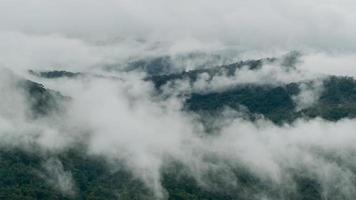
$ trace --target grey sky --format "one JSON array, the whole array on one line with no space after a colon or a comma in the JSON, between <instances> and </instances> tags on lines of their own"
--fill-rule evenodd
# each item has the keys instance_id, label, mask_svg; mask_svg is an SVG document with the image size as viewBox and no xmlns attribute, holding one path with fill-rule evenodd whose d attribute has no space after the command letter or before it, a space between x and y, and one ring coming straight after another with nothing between
<instances>
[{"instance_id":1,"label":"grey sky","mask_svg":"<svg viewBox=\"0 0 356 200\"><path fill-rule=\"evenodd\" d=\"M64 36L98 40L132 38L148 41L160 41L176 43L192 40L196 40L203 43L220 43L224 45L237 46L244 49L279 48L312 48L345 51L355 50L356 32L356 14L354 10L356 2L349 0L267 0L263 1L255 0L244 1L240 0L222 0L218 1L186 0L153 0L149 1L137 0L64 0L60 1L50 0L2 0L0 8L0 30L19 31L34 34L59 34Z\"/></svg>"}]
</instances>

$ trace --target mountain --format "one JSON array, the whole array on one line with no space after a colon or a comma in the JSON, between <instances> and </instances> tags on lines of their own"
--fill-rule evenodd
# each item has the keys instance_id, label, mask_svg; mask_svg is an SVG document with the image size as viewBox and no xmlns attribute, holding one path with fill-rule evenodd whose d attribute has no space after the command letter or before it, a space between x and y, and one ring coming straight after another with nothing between
<instances>
[{"instance_id":1,"label":"mountain","mask_svg":"<svg viewBox=\"0 0 356 200\"><path fill-rule=\"evenodd\" d=\"M81 144L60 152L44 152L34 146L31 152L20 148L6 147L0 149L0 199L135 199L155 199L154 195L150 189L123 166L114 171L110 169L110 164L103 157L87 155L85 145ZM276 84L238 84L223 90L185 93L183 111L198 114L203 121L207 118L218 117L227 107L244 114L247 119L253 121L260 118L268 119L277 125L290 124L299 119L323 118L332 121L356 117L356 80L349 77L329 76L322 80L323 88L315 102L310 106L299 109L295 98L301 91L302 85L312 85L314 80ZM201 185L194 177L185 166L178 162L174 161L161 169L162 177L162 186L168 197L173 200L188 199L224 200L247 199L259 199L264 196L275 199L323 199L321 183L316 179L295 169L290 169L290 175L295 181L293 190L283 189L253 174L250 168L243 165L225 166L231 171L237 182L233 184L226 182L226 177L213 170L204 177L214 185L207 188ZM150 74L144 80L152 82L158 95L163 95L165 84L179 80L196 81L201 74L207 73L212 77L223 72L228 76L233 76L236 71L244 67L254 71L261 69L265 63L277 62L272 58L256 60L250 60L222 66L167 74L154 75ZM33 117L38 118L55 113L61 112L63 103L70 103L72 97L67 97L40 84L29 80L21 79L18 83L18 87L24 91L30 103ZM75 184L73 191L63 191L47 183L44 179L58 179L49 169L56 169L56 173L70 172ZM30 71L33 76L46 79L58 79L62 78L75 79L91 75L87 74L63 71L44 71L40 72ZM292 59L282 65L288 70L296 61ZM209 158L214 162L219 162L214 158ZM55 166L47 168L48 163ZM95 76L102 78L108 78L104 76ZM206 125L210 129L208 121Z\"/></svg>"}]
</instances>

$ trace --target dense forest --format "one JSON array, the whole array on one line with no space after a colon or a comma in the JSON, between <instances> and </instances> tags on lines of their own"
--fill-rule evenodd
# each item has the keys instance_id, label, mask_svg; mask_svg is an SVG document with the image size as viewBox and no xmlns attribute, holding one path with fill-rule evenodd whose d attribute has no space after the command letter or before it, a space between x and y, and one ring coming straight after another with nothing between
<instances>
[{"instance_id":1,"label":"dense forest","mask_svg":"<svg viewBox=\"0 0 356 200\"><path fill-rule=\"evenodd\" d=\"M155 199L150 189L123 166L112 170L109 163L99 156L87 155L84 144L78 144L77 148L72 148L62 152L46 152L34 146L26 150L9 145L1 147L0 154L0 199L143 199ZM312 82L298 82L276 85L266 85L240 84L222 91L216 91L186 94L183 111L197 113L203 121L210 116L218 116L226 107L244 113L249 120L255 120L259 118L265 118L278 125L289 123L299 119L310 119L318 117L331 121L335 121L346 118L354 118L356 114L356 82L353 78L345 77L330 76L323 79L323 89L317 101L311 106L298 110L293 97L299 93L301 84L312 84ZM224 182L224 177L212 170L206 177L206 181L216 186L208 188L197 181L179 161L171 160L161 169L162 177L161 182L167 197L173 200L194 199L219 200L248 199L260 199L264 196L274 199L323 199L320 183L310 175L297 171L290 171L296 184L293 190L288 187L278 187L253 175L246 166L228 166L238 182L235 186ZM63 104L71 101L71 97L67 97L42 85L32 81L22 80L16 86L24 91L28 97L31 105L31 116L37 118L60 112ZM180 79L187 79L194 83L200 73L208 73L213 76L223 70L227 71L232 76L236 70L244 66L249 66L250 70L256 70L262 67L262 62L274 62L273 58L264 60L252 60L214 68L194 70L187 72L149 76L145 78L146 82L151 80L159 95L163 86L170 81ZM62 172L69 172L73 178L75 184L73 191L65 193L45 180L60 178L53 175L50 170L54 168ZM89 75L64 71L30 72L32 75L47 79L64 78L76 78ZM335 199L343 199L342 195L335 194ZM55 165L46 169L46 163Z\"/></svg>"}]
</instances>

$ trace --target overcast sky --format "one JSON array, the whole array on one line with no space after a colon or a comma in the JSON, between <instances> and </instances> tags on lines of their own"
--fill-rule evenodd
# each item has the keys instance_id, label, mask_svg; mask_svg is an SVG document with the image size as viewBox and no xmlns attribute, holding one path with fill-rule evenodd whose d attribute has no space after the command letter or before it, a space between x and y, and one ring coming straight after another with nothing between
<instances>
[{"instance_id":1,"label":"overcast sky","mask_svg":"<svg viewBox=\"0 0 356 200\"><path fill-rule=\"evenodd\" d=\"M155 42L171 42L194 45L200 43L219 44L251 49L266 48L311 48L344 51L354 51L356 47L356 14L354 10L356 2L351 0L255 0L221 0L217 1L209 0L149 0L64 0L60 1L52 0L1 0L0 13L0 30L5 31L17 31L32 34L59 34L63 36L99 40L132 38Z\"/></svg>"},{"instance_id":2,"label":"overcast sky","mask_svg":"<svg viewBox=\"0 0 356 200\"><path fill-rule=\"evenodd\" d=\"M36 79L46 86L73 98L64 119L51 119L27 121L26 114L28 107L25 96L14 88L14 76L11 71L62 69L73 71L85 71L145 55L171 54L185 52L222 50L225 54L229 50L254 58L260 58L266 55L278 57L291 50L299 50L304 53L297 70L287 71L274 64L257 71L244 69L234 77L215 77L210 84L201 76L193 86L181 84L189 91L196 89L214 89L240 83L268 84L275 81L286 83L294 81L305 80L307 72L352 76L356 77L356 0L157 0L0 0L0 68L7 68L11 70L0 70L0 91L5 98L0 98L0 145L9 143L24 146L21 141L38 144L50 149L63 148L76 140L84 139L90 153L103 155L110 160L125 160L130 169L156 192L162 193L160 171L168 156L186 164L199 179L212 168L228 173L225 164L243 163L260 177L267 177L278 185L289 185L289 180L283 180L289 169L301 169L316 176L322 183L325 191L334 186L339 189L352 188L344 194L354 197L354 165L348 168L341 164L351 161L350 155L355 155L355 120L344 120L335 123L322 120L300 120L290 125L276 126L266 119L250 122L234 116L221 119L224 125L217 136L201 137L205 132L196 116L182 111L182 99L174 97L165 101L158 100L151 83L143 80L143 75L135 72L117 74L121 80L95 78L46 80ZM320 93L322 87L318 82L311 88L307 89L294 99L303 105L311 106ZM220 165L204 160L206 155L215 155L222 159ZM340 165L327 158L335 152L340 153ZM320 155L312 149L321 149L330 154ZM181 88L173 88L173 93Z\"/></svg>"}]
</instances>

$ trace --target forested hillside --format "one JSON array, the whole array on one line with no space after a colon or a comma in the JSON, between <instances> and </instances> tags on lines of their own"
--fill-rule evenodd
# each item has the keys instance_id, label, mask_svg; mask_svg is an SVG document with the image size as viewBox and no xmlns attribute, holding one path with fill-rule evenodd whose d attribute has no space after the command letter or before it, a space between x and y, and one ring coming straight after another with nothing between
<instances>
[{"instance_id":1,"label":"forested hillside","mask_svg":"<svg viewBox=\"0 0 356 200\"><path fill-rule=\"evenodd\" d=\"M24 149L7 144L2 146L0 152L0 199L7 199L153 199L157 198L149 187L128 170L124 163L119 167L111 168L112 164L102 157L87 154L85 144L78 144L76 148L72 147L64 151L55 152L43 150L34 144ZM356 81L350 77L329 76L322 80L323 89L314 103L307 107L297 110L297 104L294 98L301 92L301 85L311 85L314 81L279 84L239 84L220 91L196 92L185 94L183 112L196 113L202 121L219 116L227 109L232 109L243 114L245 119L254 121L263 118L271 121L277 125L290 124L297 120L304 119L322 118L331 121L336 121L346 118L354 118L356 114ZM185 165L178 160L172 159L160 168L162 186L166 197L173 200L186 199L228 200L239 199L260 199L264 196L275 199L323 199L322 189L319 180L309 174L290 168L290 176L294 181L293 185L281 187L257 176L247 167L242 164L226 165L236 182L230 184L225 174L218 170L210 169L204 176L204 184L198 181ZM22 79L16 86L25 92L31 107L31 117L42 118L64 112L62 107L72 101L70 96L65 96L55 91L47 89L44 85ZM160 94L167 83L179 80L187 80L194 83L202 73L208 73L213 76L228 69L228 76L233 76L236 70L247 65L251 71L262 68L262 60L251 60L225 66L179 73L145 77L145 81L152 82L157 94ZM91 75L60 71L37 72L29 71L32 76L47 79L75 79ZM212 163L224 161L213 156L206 158ZM71 181L67 182L62 178L67 176L73 177ZM334 194L335 199L343 199L342 194ZM338 157L327 157L338 163ZM206 128L211 128L208 122ZM267 59L271 63L274 59ZM97 76L104 79L106 76Z\"/></svg>"}]
</instances>

